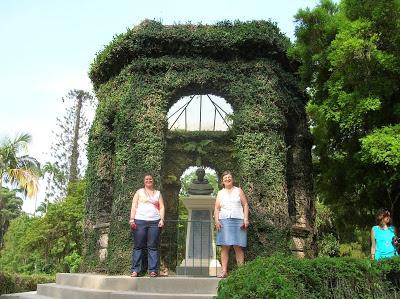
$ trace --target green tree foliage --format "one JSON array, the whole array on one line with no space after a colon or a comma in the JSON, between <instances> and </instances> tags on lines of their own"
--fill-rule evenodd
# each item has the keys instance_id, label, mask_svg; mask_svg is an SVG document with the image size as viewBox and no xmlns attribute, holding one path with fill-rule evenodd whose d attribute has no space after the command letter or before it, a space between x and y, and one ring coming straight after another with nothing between
<instances>
[{"instance_id":1,"label":"green tree foliage","mask_svg":"<svg viewBox=\"0 0 400 299\"><path fill-rule=\"evenodd\" d=\"M51 198L58 200L62 199L65 195L68 184L77 180L82 177L83 172L83 161L82 159L85 155L86 145L90 123L88 116L88 111L93 108L95 101L93 95L86 91L74 89L69 91L66 96L62 100L66 105L65 113L62 118L57 118L57 124L58 128L56 132L55 140L51 147L54 163L49 163L46 172L51 179L48 185L46 194L49 200Z\"/></svg>"},{"instance_id":2,"label":"green tree foliage","mask_svg":"<svg viewBox=\"0 0 400 299\"><path fill-rule=\"evenodd\" d=\"M0 190L0 250L3 246L3 237L8 227L11 220L17 217L21 214L22 208L23 200L16 195L16 191L10 190L6 188L2 187Z\"/></svg>"},{"instance_id":3,"label":"green tree foliage","mask_svg":"<svg viewBox=\"0 0 400 299\"><path fill-rule=\"evenodd\" d=\"M0 267L2 271L22 273L32 273L37 269L36 265L43 264L42 260L38 255L27 248L26 244L29 239L29 231L34 229L40 218L30 217L24 214L19 217L11 221L10 225L4 237L5 246L0 252Z\"/></svg>"},{"instance_id":4,"label":"green tree foliage","mask_svg":"<svg viewBox=\"0 0 400 299\"><path fill-rule=\"evenodd\" d=\"M213 141L211 140L202 140L200 141L195 141L187 142L184 146L184 150L189 152L193 152L197 156L196 161L196 165L198 166L202 166L202 158L201 160L202 155L204 155L208 153L205 151L205 147L206 147Z\"/></svg>"},{"instance_id":5,"label":"green tree foliage","mask_svg":"<svg viewBox=\"0 0 400 299\"><path fill-rule=\"evenodd\" d=\"M334 224L334 215L330 208L318 200L316 202L316 216L315 227L317 234L318 256L338 256L339 252L339 242L337 238L337 233Z\"/></svg>"},{"instance_id":6,"label":"green tree foliage","mask_svg":"<svg viewBox=\"0 0 400 299\"><path fill-rule=\"evenodd\" d=\"M400 2L396 0L366 0L362 1L344 0L338 5L329 0L323 0L312 10L308 9L300 10L296 16L297 26L296 31L297 41L290 53L301 61L300 73L305 87L309 91L310 101L307 107L311 122L315 143L314 153L316 157L316 187L320 198L333 209L336 214L337 224L344 238L344 231L351 232L347 225L364 227L372 224L375 210L383 206L397 210L400 206L397 200L399 196L399 165L400 153L398 145L399 135L398 125L400 120L399 106L400 102L400 83L398 79L400 74Z\"/></svg>"},{"instance_id":7,"label":"green tree foliage","mask_svg":"<svg viewBox=\"0 0 400 299\"><path fill-rule=\"evenodd\" d=\"M29 197L34 197L38 191L38 181L40 174L40 165L36 159L26 154L27 150L27 147L31 140L31 135L25 133L17 136L12 140L7 138L0 143L0 188L2 187L3 181L9 184L13 187L18 187Z\"/></svg>"},{"instance_id":8,"label":"green tree foliage","mask_svg":"<svg viewBox=\"0 0 400 299\"><path fill-rule=\"evenodd\" d=\"M319 257L326 256L346 256L354 258L368 258L370 250L370 228L362 230L358 228L352 228L353 235L352 240L345 242L339 242L337 229L335 228L336 216L328 206L317 200L316 205L317 215L315 225L317 233L318 255Z\"/></svg>"},{"instance_id":9,"label":"green tree foliage","mask_svg":"<svg viewBox=\"0 0 400 299\"><path fill-rule=\"evenodd\" d=\"M385 196L387 198L388 206L393 212L398 205L398 201L400 197L400 124L376 129L368 135L361 139L361 160L365 163L373 164L379 170L383 177L383 181L378 179L376 183L381 184L381 187L385 188L386 193Z\"/></svg>"},{"instance_id":10,"label":"green tree foliage","mask_svg":"<svg viewBox=\"0 0 400 299\"><path fill-rule=\"evenodd\" d=\"M86 184L84 180L69 184L67 196L64 201L57 203L49 204L47 212L43 217L30 217L23 215L12 221L8 230L5 236L5 247L0 253L0 267L6 271L31 273L38 272L52 273L57 272L73 272L78 270L82 250L82 246L83 231L82 233Z\"/></svg>"},{"instance_id":11,"label":"green tree foliage","mask_svg":"<svg viewBox=\"0 0 400 299\"><path fill-rule=\"evenodd\" d=\"M66 183L66 177L64 173L59 166L58 162L52 163L47 161L42 168L42 174L45 179L47 184L46 187L46 191L45 198L40 207L41 211L40 212L44 213L47 211L47 207L49 203L51 198L59 198L59 194L60 190L64 190ZM38 210L39 212L39 207Z\"/></svg>"}]
</instances>

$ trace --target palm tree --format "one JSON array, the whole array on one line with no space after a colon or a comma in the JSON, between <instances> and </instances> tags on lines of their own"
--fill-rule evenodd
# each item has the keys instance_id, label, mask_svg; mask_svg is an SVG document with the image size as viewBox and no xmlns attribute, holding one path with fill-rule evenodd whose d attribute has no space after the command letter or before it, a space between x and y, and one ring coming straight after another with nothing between
<instances>
[{"instance_id":1,"label":"palm tree","mask_svg":"<svg viewBox=\"0 0 400 299\"><path fill-rule=\"evenodd\" d=\"M38 182L40 175L40 163L34 158L27 155L19 155L22 151L24 154L27 150L27 147L31 140L31 135L26 133L17 136L14 140L6 139L5 141L0 143L0 189L2 186L3 182L9 184L13 187L17 187L23 190L26 196L31 198L37 195L39 186Z\"/></svg>"}]
</instances>

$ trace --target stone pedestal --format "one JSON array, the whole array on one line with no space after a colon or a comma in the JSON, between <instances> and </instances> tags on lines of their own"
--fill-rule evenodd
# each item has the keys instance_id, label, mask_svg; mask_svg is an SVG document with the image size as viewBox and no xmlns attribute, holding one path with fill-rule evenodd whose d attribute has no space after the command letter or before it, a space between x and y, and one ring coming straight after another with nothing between
<instances>
[{"instance_id":1,"label":"stone pedestal","mask_svg":"<svg viewBox=\"0 0 400 299\"><path fill-rule=\"evenodd\" d=\"M188 197L183 199L183 202L188 211L189 216L186 237L186 247L185 258L177 268L176 271L178 275L205 276L216 276L220 270L221 266L219 262L216 258L216 250L215 239L213 229L213 223L212 219L215 201L215 197L208 195L191 195Z\"/></svg>"}]
</instances>

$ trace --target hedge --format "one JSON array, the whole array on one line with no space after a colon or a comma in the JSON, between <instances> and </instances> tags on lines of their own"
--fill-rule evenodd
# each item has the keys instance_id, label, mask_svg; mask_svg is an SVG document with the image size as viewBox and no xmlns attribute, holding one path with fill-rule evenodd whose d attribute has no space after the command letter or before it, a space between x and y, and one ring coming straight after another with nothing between
<instances>
[{"instance_id":1,"label":"hedge","mask_svg":"<svg viewBox=\"0 0 400 299\"><path fill-rule=\"evenodd\" d=\"M290 256L277 255L266 258L258 258L233 272L228 278L220 281L218 288L218 299L261 298L284 298L288 299L307 298L392 298L400 286L400 257L378 262L372 262L365 259L343 258L331 258L301 259Z\"/></svg>"},{"instance_id":2,"label":"hedge","mask_svg":"<svg viewBox=\"0 0 400 299\"><path fill-rule=\"evenodd\" d=\"M0 272L0 295L4 294L17 293L31 291L35 291L37 288L37 284L47 283L51 283L55 282L55 275L37 274L28 275L24 274L18 274L12 273Z\"/></svg>"}]
</instances>

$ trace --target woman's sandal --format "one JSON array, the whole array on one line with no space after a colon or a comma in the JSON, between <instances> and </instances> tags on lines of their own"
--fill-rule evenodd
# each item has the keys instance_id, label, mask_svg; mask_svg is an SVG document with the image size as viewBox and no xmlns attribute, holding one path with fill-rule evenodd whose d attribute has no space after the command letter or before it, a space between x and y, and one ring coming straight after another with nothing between
<instances>
[{"instance_id":1,"label":"woman's sandal","mask_svg":"<svg viewBox=\"0 0 400 299\"><path fill-rule=\"evenodd\" d=\"M218 274L217 278L226 278L227 276L227 272L223 271L222 271Z\"/></svg>"},{"instance_id":2,"label":"woman's sandal","mask_svg":"<svg viewBox=\"0 0 400 299\"><path fill-rule=\"evenodd\" d=\"M138 277L138 272L135 272L135 271L131 273L131 277Z\"/></svg>"},{"instance_id":3,"label":"woman's sandal","mask_svg":"<svg viewBox=\"0 0 400 299\"><path fill-rule=\"evenodd\" d=\"M156 277L159 275L155 272L151 272L150 275L150 277Z\"/></svg>"}]
</instances>

